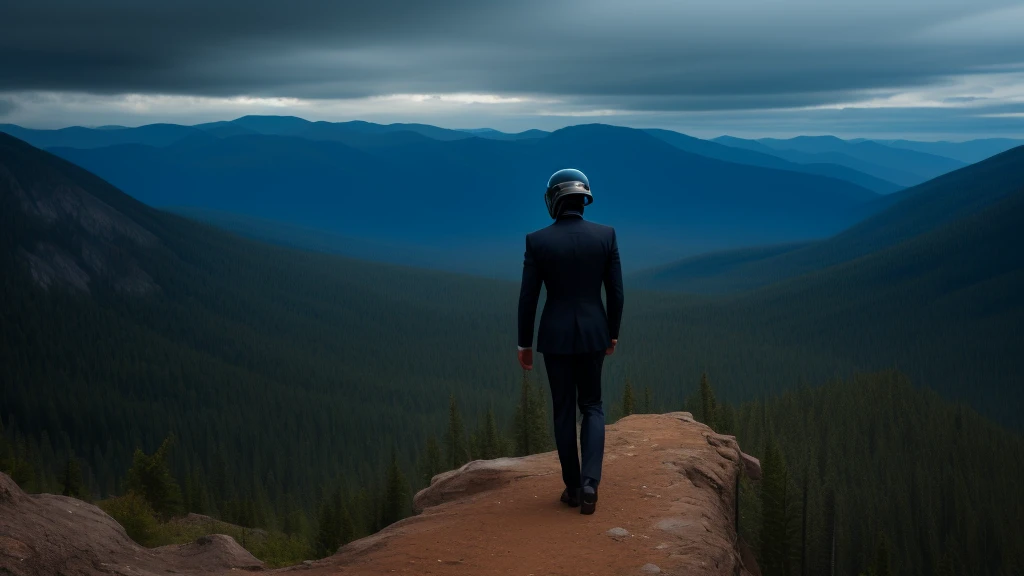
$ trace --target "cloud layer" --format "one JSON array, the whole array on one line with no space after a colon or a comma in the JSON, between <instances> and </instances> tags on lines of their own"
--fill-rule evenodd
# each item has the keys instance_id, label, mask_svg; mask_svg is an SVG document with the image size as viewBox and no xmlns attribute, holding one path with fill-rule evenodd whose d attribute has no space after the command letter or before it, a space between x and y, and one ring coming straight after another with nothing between
<instances>
[{"instance_id":1,"label":"cloud layer","mask_svg":"<svg viewBox=\"0 0 1024 576\"><path fill-rule=\"evenodd\" d=\"M1005 0L839 0L687 0L513 2L380 0L359 3L324 0L260 3L239 0L158 2L123 0L0 0L0 114L12 119L70 116L76 111L105 118L207 117L212 110L238 111L272 109L403 118L410 114L523 127L556 123L587 116L608 117L631 123L660 119L667 123L711 119L829 117L828 109L945 109L933 118L976 118L975 130L1020 131L1024 99L1024 5ZM991 127L985 120L999 117L1010 128ZM933 133L938 127L917 122L917 129Z\"/></svg>"}]
</instances>

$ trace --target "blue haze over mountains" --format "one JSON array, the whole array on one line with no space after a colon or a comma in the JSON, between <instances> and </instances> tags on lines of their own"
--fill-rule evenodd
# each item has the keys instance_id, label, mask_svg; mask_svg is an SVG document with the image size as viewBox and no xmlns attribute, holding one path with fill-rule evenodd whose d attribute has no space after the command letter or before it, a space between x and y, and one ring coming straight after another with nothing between
<instances>
[{"instance_id":1,"label":"blue haze over mountains","mask_svg":"<svg viewBox=\"0 0 1024 576\"><path fill-rule=\"evenodd\" d=\"M79 164L150 205L165 207L262 239L367 258L467 272L509 276L517 274L523 233L548 223L541 196L546 175L567 165L582 169L592 178L596 200L587 216L620 229L624 259L631 270L655 266L707 251L795 242L831 236L890 204L890 194L966 164L948 155L969 157L1015 143L1010 140L951 143L882 143L822 137L756 141L723 138L711 142L664 130L641 130L597 124L572 126L549 133L535 129L513 135L489 129L453 130L422 124L377 124L366 122L311 122L295 117L250 116L231 121L188 126L157 124L134 128L113 127L31 130L5 124L0 129ZM931 146L947 156L916 149Z\"/></svg>"}]
</instances>

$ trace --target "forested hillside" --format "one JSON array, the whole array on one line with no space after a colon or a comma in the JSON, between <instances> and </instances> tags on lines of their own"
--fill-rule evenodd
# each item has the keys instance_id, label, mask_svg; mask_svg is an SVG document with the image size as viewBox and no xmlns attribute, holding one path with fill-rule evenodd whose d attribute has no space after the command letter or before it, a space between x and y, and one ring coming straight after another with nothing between
<instances>
[{"instance_id":1,"label":"forested hillside","mask_svg":"<svg viewBox=\"0 0 1024 576\"><path fill-rule=\"evenodd\" d=\"M1024 493L1019 488L1024 469L1024 439L988 421L964 405L947 402L933 392L916 388L899 372L891 371L829 382L822 386L801 386L780 396L735 407L716 402L710 385L688 403L695 416L720 431L735 434L744 450L761 458L763 481L743 484L741 532L756 549L764 576L791 574L829 574L834 561L835 574L951 575L956 574L1015 575L1024 570L1024 532L1018 528L1024 513Z\"/></svg>"},{"instance_id":2,"label":"forested hillside","mask_svg":"<svg viewBox=\"0 0 1024 576\"><path fill-rule=\"evenodd\" d=\"M71 456L80 463L84 490L98 497L123 493L136 448L152 453L171 435L170 466L183 491L184 509L213 512L250 525L267 522L308 539L322 553L403 513L383 485L420 486L431 473L473 457L541 450L545 433L543 369L534 374L541 391L524 395L511 344L517 284L357 261L256 243L144 206L88 172L7 136L0 139L0 261L3 277L0 311L0 414L6 465L31 489L59 490ZM964 400L1013 427L1020 428L1020 314L1021 251L1000 249L1016 244L1024 211L1022 194L1009 194L989 207L851 263L737 297L700 298L667 293L629 292L620 351L608 361L605 391L613 415L628 411L620 396L628 377L652 410L682 407L702 371L712 373L721 400L749 401L859 370L899 365L921 385ZM850 519L851 541L842 549L873 550L876 520ZM963 538L959 527L918 538L931 543ZM982 462L976 468L995 477L1013 470ZM962 563L984 544L968 542ZM524 449L512 431L530 430ZM757 435L740 427L741 435L758 446ZM980 500L958 515L990 505Z\"/></svg>"}]
</instances>

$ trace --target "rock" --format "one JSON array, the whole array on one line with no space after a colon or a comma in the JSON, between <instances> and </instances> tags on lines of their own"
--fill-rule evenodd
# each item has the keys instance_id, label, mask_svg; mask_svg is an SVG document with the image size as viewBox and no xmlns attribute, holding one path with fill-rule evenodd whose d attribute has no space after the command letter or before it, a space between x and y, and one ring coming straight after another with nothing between
<instances>
[{"instance_id":1,"label":"rock","mask_svg":"<svg viewBox=\"0 0 1024 576\"><path fill-rule=\"evenodd\" d=\"M281 570L312 576L343 574L488 574L513 570L523 574L565 573L565 566L588 566L597 575L645 573L658 574L753 576L759 574L753 555L735 530L735 487L738 477L751 469L733 437L718 435L685 413L631 415L606 428L606 455L597 513L588 517L558 501L563 487L556 453L470 462L459 469L437 475L414 499L419 514L393 524L376 534L346 544L332 557ZM39 576L62 573L80 575L151 576L174 573L184 576L217 576L261 569L261 563L227 536L212 535L187 545L145 549L131 541L120 526L96 507L63 496L27 496L7 476L0 474L0 575ZM183 524L209 522L205 517L181 518ZM613 544L595 536L603 533L617 541Z\"/></svg>"},{"instance_id":2,"label":"rock","mask_svg":"<svg viewBox=\"0 0 1024 576\"><path fill-rule=\"evenodd\" d=\"M531 465L528 456L519 458L500 458L492 460L477 460L469 462L458 469L441 473L433 477L429 486L421 490L415 495L413 505L415 511L422 511L425 507L435 506L450 500L461 498L491 489L504 482L510 481L510 472L519 477L530 475ZM537 473L548 473L547 468L537 469Z\"/></svg>"},{"instance_id":3,"label":"rock","mask_svg":"<svg viewBox=\"0 0 1024 576\"><path fill-rule=\"evenodd\" d=\"M655 527L661 530L668 531L676 531L690 526L693 523L681 517L669 517L656 522Z\"/></svg>"},{"instance_id":4,"label":"rock","mask_svg":"<svg viewBox=\"0 0 1024 576\"><path fill-rule=\"evenodd\" d=\"M148 549L140 546L130 539L119 524L96 506L71 498L47 494L27 496L7 475L0 473L0 573L15 576L37 576L57 574L154 576L175 572L181 574L216 574L236 570L260 570L264 565L227 535L206 535L193 543Z\"/></svg>"},{"instance_id":5,"label":"rock","mask_svg":"<svg viewBox=\"0 0 1024 576\"><path fill-rule=\"evenodd\" d=\"M744 467L746 475L753 480L760 480L762 475L760 463L758 459L745 453L741 453L741 457Z\"/></svg>"},{"instance_id":6,"label":"rock","mask_svg":"<svg viewBox=\"0 0 1024 576\"><path fill-rule=\"evenodd\" d=\"M520 574L564 573L564 566L594 565L593 574L630 574L650 561L652 553L659 554L658 573L745 576L759 573L752 558L741 556L742 540L735 532L735 484L746 467L734 437L717 434L685 413L631 415L606 428L604 469L597 513L584 517L558 501L563 488L557 456L554 452L522 457L470 462L459 469L439 474L414 499L419 514L387 527L379 533L347 544L335 555L316 563L307 573L322 576L338 574L410 573L422 568L434 575L499 572L513 565ZM609 554L607 541L593 537L602 533L616 540L614 554ZM419 562L432 557L429 568Z\"/></svg>"}]
</instances>

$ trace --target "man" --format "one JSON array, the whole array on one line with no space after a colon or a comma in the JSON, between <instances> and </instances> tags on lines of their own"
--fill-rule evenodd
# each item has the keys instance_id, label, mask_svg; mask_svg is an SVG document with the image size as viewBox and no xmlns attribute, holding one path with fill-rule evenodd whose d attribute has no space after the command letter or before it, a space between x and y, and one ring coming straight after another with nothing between
<instances>
[{"instance_id":1,"label":"man","mask_svg":"<svg viewBox=\"0 0 1024 576\"><path fill-rule=\"evenodd\" d=\"M560 499L572 507L580 506L583 515L595 512L604 451L604 416L601 397L601 373L604 357L613 353L616 347L623 306L623 288L616 236L613 228L583 220L584 207L593 201L588 178L576 169L562 169L549 178L545 199L549 214L555 221L552 225L527 235L519 307L518 331L519 361L523 369L531 371L533 363L532 344L536 310L542 284L547 288L547 298L541 318L537 341L537 351L543 354L552 396L555 437L565 490ZM577 455L576 404L583 415L580 436L582 467ZM601 297L602 284L606 291L607 311Z\"/></svg>"}]
</instances>

